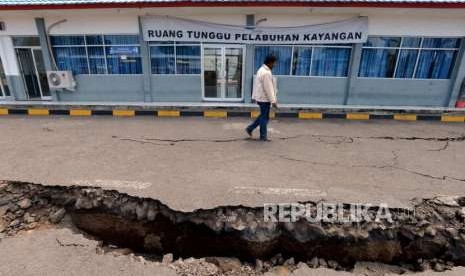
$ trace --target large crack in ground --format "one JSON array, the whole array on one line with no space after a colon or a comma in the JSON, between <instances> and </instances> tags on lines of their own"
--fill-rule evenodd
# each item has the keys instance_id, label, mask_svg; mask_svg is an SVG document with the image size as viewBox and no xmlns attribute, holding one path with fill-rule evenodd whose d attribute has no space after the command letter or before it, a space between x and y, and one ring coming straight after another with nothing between
<instances>
[{"instance_id":1,"label":"large crack in ground","mask_svg":"<svg viewBox=\"0 0 465 276\"><path fill-rule=\"evenodd\" d=\"M465 134L457 136L445 137L422 137L412 136L408 137L394 136L371 136L367 137L359 136L321 135L316 135L312 134L308 135L302 134L303 135L287 136L274 138L279 141L306 138L311 138L320 143L325 143L329 145L351 144L356 140L389 140L394 141L398 140L411 141L419 141L439 142L444 143L440 148L427 150L434 152L439 152L447 150L452 142L465 142ZM341 164L336 162L332 163L319 162L315 161L296 158L281 154L267 154L271 156L293 162L302 162L314 165L331 166L336 166L350 168L392 169L419 176L431 179L443 181L450 180L454 181L465 182L465 179L445 175L441 176L432 175L399 167L397 164L398 155L393 151L394 158L393 164L388 164L379 166L375 165L351 165ZM174 147L177 143L194 142L221 143L240 142L254 139L246 138L207 139L182 138L178 139L146 138L136 138L112 136L112 138L126 141L163 146L169 145Z\"/></svg>"},{"instance_id":2,"label":"large crack in ground","mask_svg":"<svg viewBox=\"0 0 465 276\"><path fill-rule=\"evenodd\" d=\"M391 151L393 158L391 164L379 165L356 165L343 163L333 162L322 162L318 161L295 158L286 155L278 154L266 153L266 155L273 157L282 159L288 161L303 163L314 165L327 166L333 167L354 168L364 168L384 170L385 169L391 169L401 171L406 173L415 175L430 179L445 181L450 180L454 181L465 182L465 179L463 179L445 175L441 176L437 176L408 169L400 167L398 161L397 150ZM434 151L440 151L439 149Z\"/></svg>"},{"instance_id":3,"label":"large crack in ground","mask_svg":"<svg viewBox=\"0 0 465 276\"><path fill-rule=\"evenodd\" d=\"M173 139L151 138L141 138L121 137L114 135L111 137L114 139L118 139L122 141L127 141L139 143L144 144L151 144L163 146L170 145L172 146L178 143L191 142L198 142L219 143L225 143L245 141L253 141L254 139L248 137L244 138L236 138L214 139L201 139L187 138ZM303 135L296 135L298 136L281 137L275 138L278 140L285 140L301 138Z\"/></svg>"},{"instance_id":4,"label":"large crack in ground","mask_svg":"<svg viewBox=\"0 0 465 276\"><path fill-rule=\"evenodd\" d=\"M445 137L422 137L412 136L408 137L396 136L370 136L366 137L360 136L325 135L310 134L302 134L300 135L275 137L274 139L281 141L284 140L288 140L304 138L315 138L317 142L322 142L330 144L335 144L352 143L356 140L396 140L415 141L419 140L437 142L465 142L465 133L459 136ZM152 138L148 137L144 138L122 137L114 135L111 138L123 141L161 145L175 145L176 143L193 142L223 143L238 142L250 140L254 140L249 138L233 138L213 139L191 138L181 138L177 139L163 138ZM326 141L325 138L334 139L341 139L337 141Z\"/></svg>"},{"instance_id":5,"label":"large crack in ground","mask_svg":"<svg viewBox=\"0 0 465 276\"><path fill-rule=\"evenodd\" d=\"M242 206L224 206L211 209L188 212L177 211L154 199L136 197L114 191L93 187L71 186L44 186L35 184L15 182L0 182L0 234L10 236L27 229L34 229L45 223L58 223L66 216L71 220L74 226L109 245L126 248L138 253L160 256L170 253L175 258L209 258L210 262L219 264L221 256L255 265L261 273L283 264L292 266L298 262L306 263L311 267L325 266L340 270L351 270L357 262L377 262L402 266L404 270L421 271L432 267L439 272L457 265L465 266L465 197L441 197L415 201L415 209L388 209L393 220L359 220L355 222L327 221L310 221L303 217L294 222L282 222L264 221L264 208L253 208ZM366 218L374 218L378 212L374 206L366 210ZM317 208L317 202L306 202L310 208ZM348 212L351 205L345 204L343 212ZM75 246L58 241L60 246Z\"/></svg>"}]
</instances>

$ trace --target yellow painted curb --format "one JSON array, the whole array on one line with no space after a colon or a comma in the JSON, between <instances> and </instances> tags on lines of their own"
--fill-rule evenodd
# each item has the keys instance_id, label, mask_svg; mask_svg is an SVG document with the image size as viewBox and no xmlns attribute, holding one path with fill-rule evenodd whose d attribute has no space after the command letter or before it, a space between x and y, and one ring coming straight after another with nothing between
<instances>
[{"instance_id":1,"label":"yellow painted curb","mask_svg":"<svg viewBox=\"0 0 465 276\"><path fill-rule=\"evenodd\" d=\"M31 108L32 109L28 109L28 115L35 116L45 116L49 115L49 110L47 109Z\"/></svg>"},{"instance_id":2,"label":"yellow painted curb","mask_svg":"<svg viewBox=\"0 0 465 276\"><path fill-rule=\"evenodd\" d=\"M83 109L71 109L70 112L70 116L91 116L92 114L91 110Z\"/></svg>"},{"instance_id":3,"label":"yellow painted curb","mask_svg":"<svg viewBox=\"0 0 465 276\"><path fill-rule=\"evenodd\" d=\"M159 110L158 112L158 116L161 117L179 117L180 115L180 111L176 110Z\"/></svg>"},{"instance_id":4,"label":"yellow painted curb","mask_svg":"<svg viewBox=\"0 0 465 276\"><path fill-rule=\"evenodd\" d=\"M446 115L442 115L441 117L441 121L444 122L465 122L465 116L460 116Z\"/></svg>"},{"instance_id":5,"label":"yellow painted curb","mask_svg":"<svg viewBox=\"0 0 465 276\"><path fill-rule=\"evenodd\" d=\"M9 113L8 109L2 108L0 108L0 115L8 115Z\"/></svg>"},{"instance_id":6,"label":"yellow painted curb","mask_svg":"<svg viewBox=\"0 0 465 276\"><path fill-rule=\"evenodd\" d=\"M416 121L417 119L417 115L411 114L395 114L394 117L395 120L406 121Z\"/></svg>"},{"instance_id":7,"label":"yellow painted curb","mask_svg":"<svg viewBox=\"0 0 465 276\"><path fill-rule=\"evenodd\" d=\"M321 119L323 118L323 114L322 113L310 112L299 112L298 117L300 119Z\"/></svg>"},{"instance_id":8,"label":"yellow painted curb","mask_svg":"<svg viewBox=\"0 0 465 276\"><path fill-rule=\"evenodd\" d=\"M135 116L135 111L133 110L113 110L113 116L122 117L130 117Z\"/></svg>"},{"instance_id":9,"label":"yellow painted curb","mask_svg":"<svg viewBox=\"0 0 465 276\"><path fill-rule=\"evenodd\" d=\"M346 119L351 120L368 120L370 118L369 114L363 113L350 113L346 114Z\"/></svg>"},{"instance_id":10,"label":"yellow painted curb","mask_svg":"<svg viewBox=\"0 0 465 276\"><path fill-rule=\"evenodd\" d=\"M258 111L251 111L251 117L253 118L257 118L259 116L260 112ZM275 118L276 116L276 112L274 111L270 111L270 118Z\"/></svg>"},{"instance_id":11,"label":"yellow painted curb","mask_svg":"<svg viewBox=\"0 0 465 276\"><path fill-rule=\"evenodd\" d=\"M227 116L227 111L211 110L206 110L208 111L204 111L203 115L205 116L203 117L218 118L226 118Z\"/></svg>"}]
</instances>

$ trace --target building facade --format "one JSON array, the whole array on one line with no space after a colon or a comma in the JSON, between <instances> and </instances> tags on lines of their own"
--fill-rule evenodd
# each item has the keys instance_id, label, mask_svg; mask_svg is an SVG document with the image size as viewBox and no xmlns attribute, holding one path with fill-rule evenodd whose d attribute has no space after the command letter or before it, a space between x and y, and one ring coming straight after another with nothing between
<instances>
[{"instance_id":1,"label":"building facade","mask_svg":"<svg viewBox=\"0 0 465 276\"><path fill-rule=\"evenodd\" d=\"M281 104L453 107L458 99L465 74L465 1L432 2L420 0L403 2L357 1L344 0L328 3L310 0L300 1L255 1L245 2L223 1L118 1L48 1L44 0L22 1L0 1L0 101L118 102L122 103L161 102L168 103L187 102L250 103L254 72L262 63L265 56L271 53L280 59L274 73L277 77L278 99ZM194 39L187 41L174 35L173 39L155 35L150 41L144 34L148 19L154 16L191 20L195 31L195 23L212 24L217 27L252 29L277 27L291 29L301 26L315 27L358 18L366 18L367 38L354 43L341 41L313 42L292 41L228 42L213 40L199 32ZM74 89L49 89L46 71L64 70L73 72L76 84ZM151 27L158 31L157 23Z\"/></svg>"}]
</instances>

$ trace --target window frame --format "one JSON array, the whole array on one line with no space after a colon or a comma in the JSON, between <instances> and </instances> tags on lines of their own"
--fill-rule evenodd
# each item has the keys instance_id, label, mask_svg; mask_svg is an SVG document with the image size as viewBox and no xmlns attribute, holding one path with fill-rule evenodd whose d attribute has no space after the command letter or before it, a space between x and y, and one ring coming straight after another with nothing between
<instances>
[{"instance_id":1,"label":"window frame","mask_svg":"<svg viewBox=\"0 0 465 276\"><path fill-rule=\"evenodd\" d=\"M202 55L202 50L204 43L193 43L195 42L187 43L175 41L164 43L160 41L156 41L154 42L150 42L148 45L149 50L150 70L150 74L156 76L202 76L203 72L202 63L203 56ZM197 74L182 74L178 73L177 68L177 46L198 46L200 51L199 57L200 61L200 72ZM174 60L174 73L172 74L168 73L168 74L153 73L152 70L152 47L172 47L174 48L173 52Z\"/></svg>"},{"instance_id":2,"label":"window frame","mask_svg":"<svg viewBox=\"0 0 465 276\"><path fill-rule=\"evenodd\" d=\"M289 71L289 75L275 74L275 76L282 77L305 78L332 78L343 79L349 77L350 61L352 56L353 48L353 44L341 45L337 44L333 45L327 44L312 44L314 45L296 44L289 45L283 44L274 45L272 44L255 44L253 49L254 59L254 77L256 74L256 69L255 71L256 66L255 61L255 52L257 47L265 46L282 47L291 47L291 59ZM315 48L335 48L350 49L347 74L346 76L320 76L312 75L313 60L314 56ZM310 69L307 75L292 75L293 68L295 48L310 48L311 50L310 65Z\"/></svg>"},{"instance_id":3,"label":"window frame","mask_svg":"<svg viewBox=\"0 0 465 276\"><path fill-rule=\"evenodd\" d=\"M105 44L105 35L126 36L139 36L138 34L118 33L102 33L100 34L57 34L51 35L51 37L56 36L56 37L77 36L82 36L84 39L84 44L80 45L55 45L51 45L52 50L55 48L77 48L84 47L85 49L88 73L84 74L76 74L79 75L104 76L129 76L133 75L138 76L143 75L142 60L141 47L140 43L138 44ZM139 47L139 57L141 60L141 73L133 74L110 74L108 69L107 50L106 52L107 47L114 47L112 46L131 47ZM90 66L90 61L88 47L99 47L103 49L104 60L105 64L105 74L97 74L91 73ZM102 44L87 44L87 36L100 36L102 39ZM52 54L55 55L54 51Z\"/></svg>"},{"instance_id":4,"label":"window frame","mask_svg":"<svg viewBox=\"0 0 465 276\"><path fill-rule=\"evenodd\" d=\"M362 79L371 79L394 80L422 80L447 81L451 80L450 75L447 79L433 78L416 78L418 67L419 62L422 51L454 51L457 55L460 49L460 45L463 39L462 37L444 37L422 36L371 36L374 37L397 37L401 38L400 42L398 47L378 46L368 46L362 45L362 53L360 57L360 64L362 60L363 49L382 49L384 50L389 49L393 49L397 51L396 57L396 61L395 66L392 77L364 77L360 76L360 70L357 74L357 78ZM400 78L396 77L399 61L400 54L402 50L413 50L417 51L417 54L413 72L412 77L408 78ZM441 39L444 38L458 39L458 44L459 44L457 48L433 48L429 47L423 48L423 44L425 39ZM419 38L420 42L418 47L406 47L402 46L405 38ZM456 55L453 62L451 70L453 70L456 65L457 59Z\"/></svg>"},{"instance_id":5,"label":"window frame","mask_svg":"<svg viewBox=\"0 0 465 276\"><path fill-rule=\"evenodd\" d=\"M11 36L13 48L20 48L37 47L41 47L39 37L38 35L13 35ZM20 39L23 38L30 38L34 40L37 39L39 40L36 46L34 43L30 44L22 45L15 45L15 39L18 38Z\"/></svg>"}]
</instances>

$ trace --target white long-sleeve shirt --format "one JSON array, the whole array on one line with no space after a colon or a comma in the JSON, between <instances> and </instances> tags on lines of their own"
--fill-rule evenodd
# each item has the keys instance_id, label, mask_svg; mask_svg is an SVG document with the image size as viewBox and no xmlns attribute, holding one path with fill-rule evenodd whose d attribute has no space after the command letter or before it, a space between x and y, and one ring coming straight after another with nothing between
<instances>
[{"instance_id":1,"label":"white long-sleeve shirt","mask_svg":"<svg viewBox=\"0 0 465 276\"><path fill-rule=\"evenodd\" d=\"M265 102L276 103L276 95L277 93L272 74L271 70L267 65L262 65L258 71L257 71L253 89L252 98L253 99L258 102Z\"/></svg>"}]
</instances>

